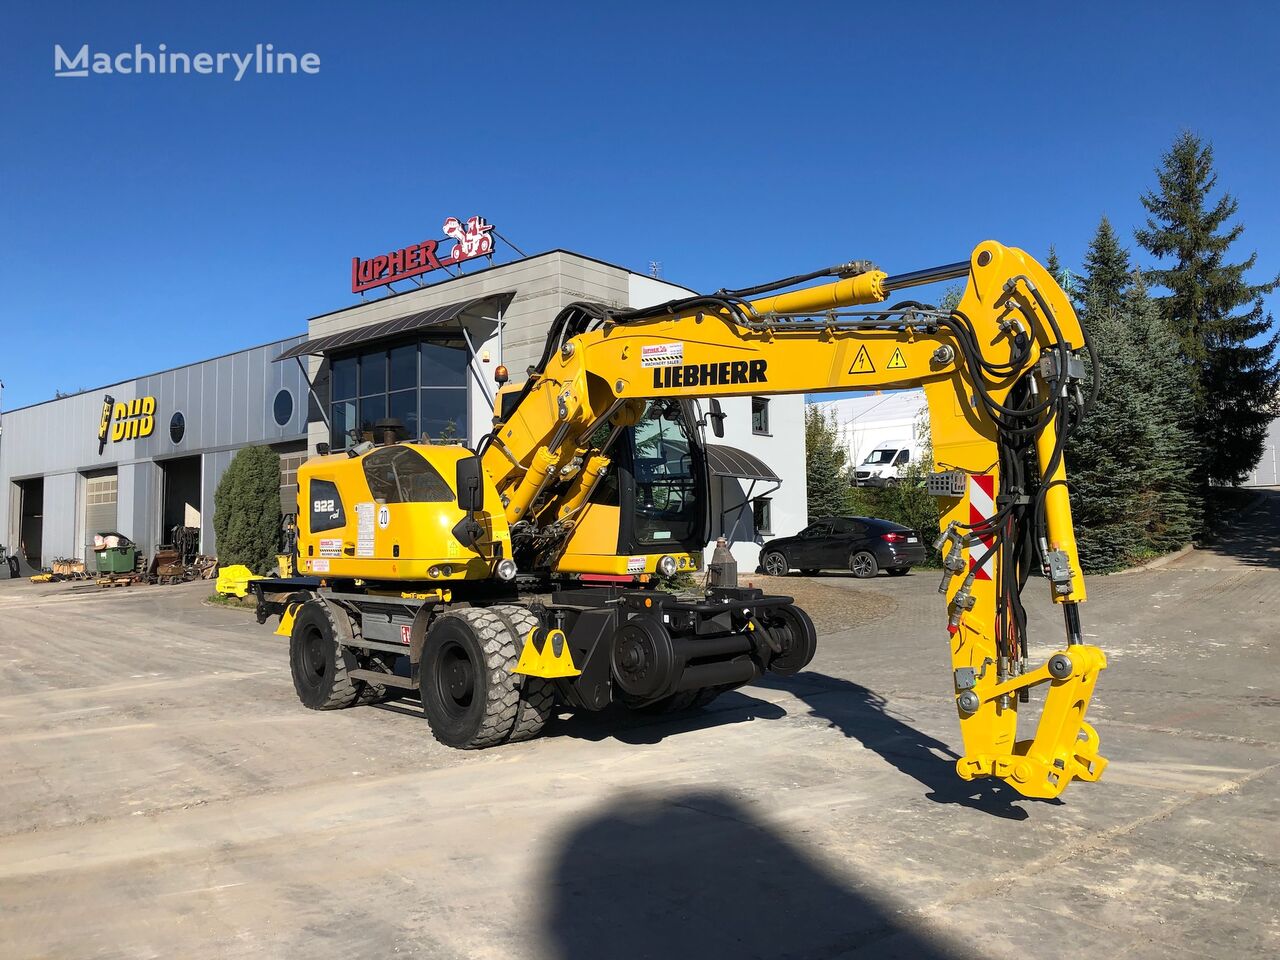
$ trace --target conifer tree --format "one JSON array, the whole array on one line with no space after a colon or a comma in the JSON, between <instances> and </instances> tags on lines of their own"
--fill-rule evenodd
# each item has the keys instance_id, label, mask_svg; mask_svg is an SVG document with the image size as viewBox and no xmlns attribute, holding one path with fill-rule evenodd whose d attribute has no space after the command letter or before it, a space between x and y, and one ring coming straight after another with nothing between
<instances>
[{"instance_id":1,"label":"conifer tree","mask_svg":"<svg viewBox=\"0 0 1280 960\"><path fill-rule=\"evenodd\" d=\"M833 419L826 416L821 407L811 404L806 406L805 417L807 471L807 505L809 518L843 515L849 513L852 497L846 468L848 456L847 448L840 439Z\"/></svg>"},{"instance_id":2,"label":"conifer tree","mask_svg":"<svg viewBox=\"0 0 1280 960\"><path fill-rule=\"evenodd\" d=\"M1148 214L1146 228L1135 231L1136 240L1155 257L1172 263L1146 272L1148 282L1169 292L1158 300L1163 314L1177 336L1193 382L1194 400L1192 422L1198 463L1197 480L1204 490L1210 482L1237 483L1255 467L1262 453L1268 425L1280 412L1280 366L1274 353L1278 338L1271 315L1264 311L1262 297L1280 285L1280 277L1255 285L1245 277L1256 265L1256 252L1237 262L1228 261L1229 249L1243 235L1243 225L1232 221L1238 210L1237 200L1227 192L1211 200L1217 181L1211 146L1185 131L1163 157L1156 188L1141 197Z\"/></svg>"},{"instance_id":3,"label":"conifer tree","mask_svg":"<svg viewBox=\"0 0 1280 960\"><path fill-rule=\"evenodd\" d=\"M1087 304L1092 303L1094 309L1120 309L1124 289L1130 281L1131 268L1127 251L1122 248L1108 218L1104 215L1101 219L1094 235L1085 253L1083 268L1085 272L1082 289L1082 301Z\"/></svg>"},{"instance_id":4,"label":"conifer tree","mask_svg":"<svg viewBox=\"0 0 1280 960\"><path fill-rule=\"evenodd\" d=\"M1141 357L1120 311L1089 300L1083 305L1100 369L1087 371L1084 390L1090 390L1095 375L1102 379L1094 408L1076 429L1067 448L1067 464L1081 564L1087 572L1102 572L1122 568L1142 553L1145 540L1144 523L1140 516L1140 482L1134 467L1148 445L1145 414L1138 391L1132 388Z\"/></svg>"}]
</instances>

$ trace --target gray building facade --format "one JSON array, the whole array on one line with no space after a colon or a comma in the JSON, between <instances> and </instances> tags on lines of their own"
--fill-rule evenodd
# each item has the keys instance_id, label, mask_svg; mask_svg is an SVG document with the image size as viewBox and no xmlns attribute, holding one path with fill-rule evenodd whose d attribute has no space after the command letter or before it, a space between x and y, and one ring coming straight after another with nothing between
<instances>
[{"instance_id":1,"label":"gray building facade","mask_svg":"<svg viewBox=\"0 0 1280 960\"><path fill-rule=\"evenodd\" d=\"M305 338L296 337L0 414L0 515L4 545L33 569L49 566L56 557L91 557L94 533L109 531L124 533L148 554L171 539L171 528L179 524L200 529L201 553L217 553L212 523L214 489L237 449L254 444L268 444L300 458L305 446L309 412L307 382L296 365L272 362L282 352ZM98 440L107 396L113 400L105 441Z\"/></svg>"}]
</instances>

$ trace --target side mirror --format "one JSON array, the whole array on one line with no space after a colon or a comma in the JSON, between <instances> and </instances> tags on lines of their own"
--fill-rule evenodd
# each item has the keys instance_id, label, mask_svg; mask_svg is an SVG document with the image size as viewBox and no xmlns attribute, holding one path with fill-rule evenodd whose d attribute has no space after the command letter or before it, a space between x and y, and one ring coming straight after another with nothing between
<instances>
[{"instance_id":1,"label":"side mirror","mask_svg":"<svg viewBox=\"0 0 1280 960\"><path fill-rule=\"evenodd\" d=\"M724 420L726 416L722 409L722 405L718 399L712 398L710 401L710 409L709 418L712 423L712 429L714 436L718 439L724 438Z\"/></svg>"},{"instance_id":2,"label":"side mirror","mask_svg":"<svg viewBox=\"0 0 1280 960\"><path fill-rule=\"evenodd\" d=\"M484 487L481 460L473 455L459 460L456 467L456 480L457 502L460 509L469 514L481 511L484 506Z\"/></svg>"}]
</instances>

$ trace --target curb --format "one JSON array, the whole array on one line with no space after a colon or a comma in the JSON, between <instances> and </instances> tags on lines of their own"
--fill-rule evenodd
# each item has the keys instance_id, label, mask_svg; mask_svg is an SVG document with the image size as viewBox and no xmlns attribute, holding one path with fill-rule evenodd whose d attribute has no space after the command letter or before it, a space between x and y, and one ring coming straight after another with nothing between
<instances>
[{"instance_id":1,"label":"curb","mask_svg":"<svg viewBox=\"0 0 1280 960\"><path fill-rule=\"evenodd\" d=\"M1136 573L1159 568L1185 556L1193 551L1195 547L1194 543L1189 543L1176 551L1159 556L1143 564L1116 571L1109 575L1120 575Z\"/></svg>"}]
</instances>

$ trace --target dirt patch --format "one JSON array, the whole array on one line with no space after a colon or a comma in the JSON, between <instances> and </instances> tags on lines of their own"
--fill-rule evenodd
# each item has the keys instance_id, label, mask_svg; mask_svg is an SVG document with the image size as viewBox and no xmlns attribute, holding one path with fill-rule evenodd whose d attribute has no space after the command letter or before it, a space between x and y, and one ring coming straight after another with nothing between
<instances>
[{"instance_id":1,"label":"dirt patch","mask_svg":"<svg viewBox=\"0 0 1280 960\"><path fill-rule=\"evenodd\" d=\"M798 606L805 610L813 620L820 635L846 630L879 620L892 614L897 609L897 599L870 586L854 590L839 583L803 576L792 576L777 578L761 574L740 575L740 583L744 586L753 586L766 592L792 596Z\"/></svg>"}]
</instances>

